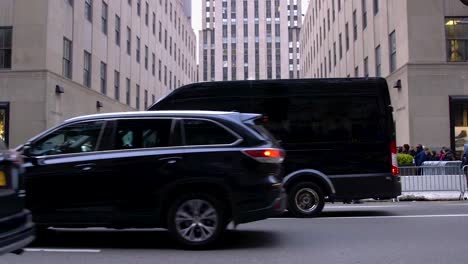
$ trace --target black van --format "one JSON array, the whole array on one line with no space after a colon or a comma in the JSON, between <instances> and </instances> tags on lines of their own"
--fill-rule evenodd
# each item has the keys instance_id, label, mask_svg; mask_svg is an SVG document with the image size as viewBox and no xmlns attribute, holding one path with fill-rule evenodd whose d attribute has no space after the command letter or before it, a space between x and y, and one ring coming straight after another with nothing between
<instances>
[{"instance_id":1,"label":"black van","mask_svg":"<svg viewBox=\"0 0 468 264\"><path fill-rule=\"evenodd\" d=\"M317 215L323 208L325 200L334 201L347 201L366 198L385 199L394 198L401 194L401 188L396 161L395 131L392 115L392 109L386 80L381 78L348 79L316 79L244 81L197 83L181 87L151 106L149 110L216 110L260 113L264 115L263 124L281 143L288 153L284 163L285 172L284 185L288 193L288 209L297 217L309 217Z\"/></svg>"}]
</instances>

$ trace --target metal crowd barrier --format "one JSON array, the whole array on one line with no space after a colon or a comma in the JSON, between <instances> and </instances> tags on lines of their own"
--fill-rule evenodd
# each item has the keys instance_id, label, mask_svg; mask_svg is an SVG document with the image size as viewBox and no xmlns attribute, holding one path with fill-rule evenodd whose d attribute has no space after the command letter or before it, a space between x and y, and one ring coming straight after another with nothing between
<instances>
[{"instance_id":1,"label":"metal crowd barrier","mask_svg":"<svg viewBox=\"0 0 468 264\"><path fill-rule=\"evenodd\" d=\"M400 177L401 175L402 192L427 192L450 191L460 192L460 199L463 199L464 195L467 190L467 172L468 166L461 167L461 161L431 161L429 162L424 162L422 166L405 166L399 167Z\"/></svg>"}]
</instances>

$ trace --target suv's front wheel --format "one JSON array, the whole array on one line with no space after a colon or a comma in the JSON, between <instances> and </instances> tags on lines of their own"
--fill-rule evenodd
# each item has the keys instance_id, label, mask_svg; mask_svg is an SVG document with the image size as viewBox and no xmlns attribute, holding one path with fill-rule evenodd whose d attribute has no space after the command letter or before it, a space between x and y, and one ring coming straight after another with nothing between
<instances>
[{"instance_id":1,"label":"suv's front wheel","mask_svg":"<svg viewBox=\"0 0 468 264\"><path fill-rule=\"evenodd\" d=\"M303 182L292 186L288 193L288 209L294 216L303 218L308 217L314 217L318 215L323 209L325 202L325 198L323 192L319 186L312 182Z\"/></svg>"},{"instance_id":2,"label":"suv's front wheel","mask_svg":"<svg viewBox=\"0 0 468 264\"><path fill-rule=\"evenodd\" d=\"M170 208L168 216L168 228L174 238L180 243L185 246L193 248L201 248L209 246L219 239L226 227L226 223L224 208L223 204L213 196L205 194L189 194L183 196L175 201Z\"/></svg>"}]
</instances>

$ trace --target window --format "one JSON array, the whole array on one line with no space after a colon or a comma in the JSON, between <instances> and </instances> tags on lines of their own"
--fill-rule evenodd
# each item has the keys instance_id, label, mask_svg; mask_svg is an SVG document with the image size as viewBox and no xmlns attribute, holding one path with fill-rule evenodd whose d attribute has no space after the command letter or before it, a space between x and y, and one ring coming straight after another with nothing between
<instances>
[{"instance_id":1,"label":"window","mask_svg":"<svg viewBox=\"0 0 468 264\"><path fill-rule=\"evenodd\" d=\"M153 16L152 23L152 30L154 36L156 33L156 15L153 11L152 18Z\"/></svg>"},{"instance_id":2,"label":"window","mask_svg":"<svg viewBox=\"0 0 468 264\"><path fill-rule=\"evenodd\" d=\"M159 42L162 43L162 24L159 20Z\"/></svg>"},{"instance_id":3,"label":"window","mask_svg":"<svg viewBox=\"0 0 468 264\"><path fill-rule=\"evenodd\" d=\"M92 0L85 0L85 18L90 22L92 22Z\"/></svg>"},{"instance_id":4,"label":"window","mask_svg":"<svg viewBox=\"0 0 468 264\"><path fill-rule=\"evenodd\" d=\"M379 0L373 0L374 11L374 15L378 14L379 10Z\"/></svg>"},{"instance_id":5,"label":"window","mask_svg":"<svg viewBox=\"0 0 468 264\"><path fill-rule=\"evenodd\" d=\"M145 110L148 109L148 90L145 90L144 93L144 108Z\"/></svg>"},{"instance_id":6,"label":"window","mask_svg":"<svg viewBox=\"0 0 468 264\"><path fill-rule=\"evenodd\" d=\"M164 37L164 46L167 51L167 30L163 31L165 32Z\"/></svg>"},{"instance_id":7,"label":"window","mask_svg":"<svg viewBox=\"0 0 468 264\"><path fill-rule=\"evenodd\" d=\"M116 15L115 18L116 19L115 22L115 41L117 46L120 46L120 39L121 33L120 35L121 28L121 24L120 17Z\"/></svg>"},{"instance_id":8,"label":"window","mask_svg":"<svg viewBox=\"0 0 468 264\"><path fill-rule=\"evenodd\" d=\"M104 2L102 2L102 14L101 18L102 22L102 30L103 34L107 35L108 30L107 29L108 11L108 5Z\"/></svg>"},{"instance_id":9,"label":"window","mask_svg":"<svg viewBox=\"0 0 468 264\"><path fill-rule=\"evenodd\" d=\"M155 53L152 53L152 75L155 76Z\"/></svg>"},{"instance_id":10,"label":"window","mask_svg":"<svg viewBox=\"0 0 468 264\"><path fill-rule=\"evenodd\" d=\"M64 37L63 46L63 76L70 79L72 78L72 42L69 40L65 38Z\"/></svg>"},{"instance_id":11,"label":"window","mask_svg":"<svg viewBox=\"0 0 468 264\"><path fill-rule=\"evenodd\" d=\"M137 40L136 49L136 60L139 64L140 62L140 46L141 42L139 37L137 37L136 40Z\"/></svg>"},{"instance_id":12,"label":"window","mask_svg":"<svg viewBox=\"0 0 468 264\"><path fill-rule=\"evenodd\" d=\"M364 60L364 77L369 77L368 61L368 57L367 56Z\"/></svg>"},{"instance_id":13,"label":"window","mask_svg":"<svg viewBox=\"0 0 468 264\"><path fill-rule=\"evenodd\" d=\"M337 0L338 4L338 11L341 11L341 0Z\"/></svg>"},{"instance_id":14,"label":"window","mask_svg":"<svg viewBox=\"0 0 468 264\"><path fill-rule=\"evenodd\" d=\"M171 119L126 119L118 121L116 132L116 142L114 143L116 150L132 149L149 148L168 147L170 140L170 132L172 123Z\"/></svg>"},{"instance_id":15,"label":"window","mask_svg":"<svg viewBox=\"0 0 468 264\"><path fill-rule=\"evenodd\" d=\"M131 82L129 78L126 78L126 104L130 106L131 90Z\"/></svg>"},{"instance_id":16,"label":"window","mask_svg":"<svg viewBox=\"0 0 468 264\"><path fill-rule=\"evenodd\" d=\"M148 26L149 22L149 5L147 1L145 4L145 25Z\"/></svg>"},{"instance_id":17,"label":"window","mask_svg":"<svg viewBox=\"0 0 468 264\"><path fill-rule=\"evenodd\" d=\"M193 146L208 145L225 145L232 144L238 141L239 139L231 133L219 125L211 121L190 119L185 119L183 123L184 123L185 139L185 145Z\"/></svg>"},{"instance_id":18,"label":"window","mask_svg":"<svg viewBox=\"0 0 468 264\"><path fill-rule=\"evenodd\" d=\"M396 69L396 63L397 65L396 58L397 60L396 55L396 34L394 30L389 36L389 42L390 60L390 73L394 72Z\"/></svg>"},{"instance_id":19,"label":"window","mask_svg":"<svg viewBox=\"0 0 468 264\"><path fill-rule=\"evenodd\" d=\"M141 0L137 0L137 15L140 16L141 16Z\"/></svg>"},{"instance_id":20,"label":"window","mask_svg":"<svg viewBox=\"0 0 468 264\"><path fill-rule=\"evenodd\" d=\"M117 71L115 71L114 74L114 86L115 98L118 102L120 99L120 73Z\"/></svg>"},{"instance_id":21,"label":"window","mask_svg":"<svg viewBox=\"0 0 468 264\"><path fill-rule=\"evenodd\" d=\"M354 10L353 15L353 35L354 41L356 41L358 36L357 33L358 35L357 26L357 12L358 11Z\"/></svg>"},{"instance_id":22,"label":"window","mask_svg":"<svg viewBox=\"0 0 468 264\"><path fill-rule=\"evenodd\" d=\"M0 69L9 69L11 68L12 56L12 28L0 28Z\"/></svg>"},{"instance_id":23,"label":"window","mask_svg":"<svg viewBox=\"0 0 468 264\"><path fill-rule=\"evenodd\" d=\"M131 30L128 26L127 28L127 54L130 55L131 55Z\"/></svg>"},{"instance_id":24,"label":"window","mask_svg":"<svg viewBox=\"0 0 468 264\"><path fill-rule=\"evenodd\" d=\"M140 85L137 84L136 87L136 94L135 98L136 104L136 109L140 109Z\"/></svg>"},{"instance_id":25,"label":"window","mask_svg":"<svg viewBox=\"0 0 468 264\"><path fill-rule=\"evenodd\" d=\"M376 47L375 52L376 68L376 77L381 77L381 49L380 45Z\"/></svg>"},{"instance_id":26,"label":"window","mask_svg":"<svg viewBox=\"0 0 468 264\"><path fill-rule=\"evenodd\" d=\"M363 31L367 26L367 15L366 0L362 0L362 9L363 15L362 13L363 18L363 22L362 20L363 26Z\"/></svg>"},{"instance_id":27,"label":"window","mask_svg":"<svg viewBox=\"0 0 468 264\"><path fill-rule=\"evenodd\" d=\"M90 52L84 51L84 58L83 75L83 82L84 86L90 88L91 86L91 73L92 67L91 69L92 61Z\"/></svg>"},{"instance_id":28,"label":"window","mask_svg":"<svg viewBox=\"0 0 468 264\"><path fill-rule=\"evenodd\" d=\"M101 62L100 69L100 84L101 92L102 94L106 94L107 90L107 65L103 62Z\"/></svg>"},{"instance_id":29,"label":"window","mask_svg":"<svg viewBox=\"0 0 468 264\"><path fill-rule=\"evenodd\" d=\"M446 18L445 21L446 34L447 48L447 62L457 62L468 61L468 17L459 17L457 18Z\"/></svg>"},{"instance_id":30,"label":"window","mask_svg":"<svg viewBox=\"0 0 468 264\"><path fill-rule=\"evenodd\" d=\"M346 51L350 50L349 49L349 25L350 24L346 23L345 28L345 37Z\"/></svg>"},{"instance_id":31,"label":"window","mask_svg":"<svg viewBox=\"0 0 468 264\"><path fill-rule=\"evenodd\" d=\"M168 86L167 85L167 66L164 66L164 85Z\"/></svg>"},{"instance_id":32,"label":"window","mask_svg":"<svg viewBox=\"0 0 468 264\"><path fill-rule=\"evenodd\" d=\"M333 45L333 57L334 65L335 67L337 63L336 48L336 42L334 42Z\"/></svg>"},{"instance_id":33,"label":"window","mask_svg":"<svg viewBox=\"0 0 468 264\"><path fill-rule=\"evenodd\" d=\"M340 32L339 37L339 58L342 59L343 52L342 45L342 35Z\"/></svg>"},{"instance_id":34,"label":"window","mask_svg":"<svg viewBox=\"0 0 468 264\"><path fill-rule=\"evenodd\" d=\"M147 53L149 53L148 48L149 47L145 45L145 57L144 61L145 69L148 70L148 58L149 54Z\"/></svg>"},{"instance_id":35,"label":"window","mask_svg":"<svg viewBox=\"0 0 468 264\"><path fill-rule=\"evenodd\" d=\"M359 68L357 65L354 70L354 75L355 77L359 77Z\"/></svg>"},{"instance_id":36,"label":"window","mask_svg":"<svg viewBox=\"0 0 468 264\"><path fill-rule=\"evenodd\" d=\"M162 79L162 64L161 60L159 60L158 69L158 78L160 82Z\"/></svg>"},{"instance_id":37,"label":"window","mask_svg":"<svg viewBox=\"0 0 468 264\"><path fill-rule=\"evenodd\" d=\"M59 129L32 143L30 154L33 156L43 156L79 153L93 152L98 150L99 140L103 127L104 121L96 121L92 122L85 122L73 124L67 126Z\"/></svg>"}]
</instances>

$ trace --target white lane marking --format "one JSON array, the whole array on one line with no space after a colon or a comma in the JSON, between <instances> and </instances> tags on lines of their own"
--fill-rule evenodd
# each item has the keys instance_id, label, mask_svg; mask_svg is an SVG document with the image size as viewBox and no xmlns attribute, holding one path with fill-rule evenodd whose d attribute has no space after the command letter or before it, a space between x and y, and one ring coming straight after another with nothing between
<instances>
[{"instance_id":1,"label":"white lane marking","mask_svg":"<svg viewBox=\"0 0 468 264\"><path fill-rule=\"evenodd\" d=\"M28 252L46 252L65 253L100 253L101 251L102 250L88 249L62 249L44 248L26 248L25 251Z\"/></svg>"},{"instance_id":2,"label":"white lane marking","mask_svg":"<svg viewBox=\"0 0 468 264\"><path fill-rule=\"evenodd\" d=\"M367 205L347 205L337 206L332 205L328 206L325 206L325 209L352 209L371 208L389 208L404 207L408 207L411 205L381 205L377 206Z\"/></svg>"},{"instance_id":3,"label":"white lane marking","mask_svg":"<svg viewBox=\"0 0 468 264\"><path fill-rule=\"evenodd\" d=\"M341 219L345 220L346 219L375 219L396 218L432 218L453 217L468 217L468 214L448 214L446 215L411 215L391 216L366 216L358 217L360 216L354 217L345 217L347 216L339 217L323 217L313 218L313 220L318 220ZM270 218L268 219L277 220L289 220L296 219L296 220L299 218Z\"/></svg>"}]
</instances>

